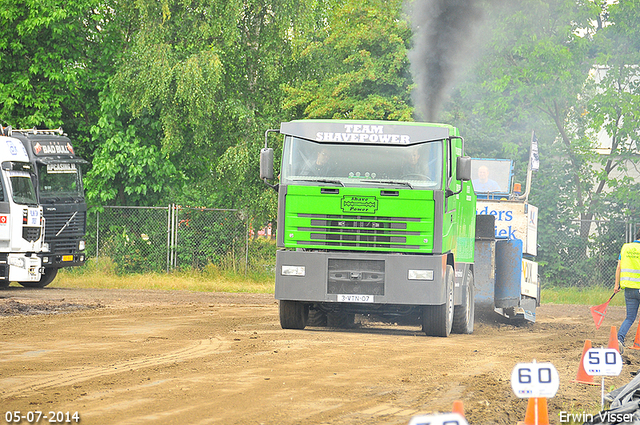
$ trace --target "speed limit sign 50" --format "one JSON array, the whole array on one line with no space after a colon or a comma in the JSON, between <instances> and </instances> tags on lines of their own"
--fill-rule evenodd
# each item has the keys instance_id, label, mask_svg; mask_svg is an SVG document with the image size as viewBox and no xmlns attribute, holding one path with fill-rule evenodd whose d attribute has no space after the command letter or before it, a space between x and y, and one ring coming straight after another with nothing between
<instances>
[{"instance_id":1,"label":"speed limit sign 50","mask_svg":"<svg viewBox=\"0 0 640 425\"><path fill-rule=\"evenodd\" d=\"M534 362L532 363L520 363L515 366L512 372L511 379L511 386L516 396L520 398L528 398L537 397L550 398L554 397L559 387L559 375L555 367L550 363L540 363Z\"/></svg>"},{"instance_id":2,"label":"speed limit sign 50","mask_svg":"<svg viewBox=\"0 0 640 425\"><path fill-rule=\"evenodd\" d=\"M593 376L617 376L621 373L623 365L622 359L619 353L616 349L602 348L591 348L586 353L583 359L583 364L586 374Z\"/></svg>"}]
</instances>

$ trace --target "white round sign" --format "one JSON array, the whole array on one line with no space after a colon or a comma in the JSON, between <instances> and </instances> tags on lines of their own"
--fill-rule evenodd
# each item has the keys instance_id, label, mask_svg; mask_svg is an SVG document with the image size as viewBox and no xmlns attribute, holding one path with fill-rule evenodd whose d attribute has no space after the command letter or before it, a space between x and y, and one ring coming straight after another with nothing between
<instances>
[{"instance_id":1,"label":"white round sign","mask_svg":"<svg viewBox=\"0 0 640 425\"><path fill-rule=\"evenodd\" d=\"M538 363L534 361L533 363L520 363L515 366L512 372L511 379L511 386L516 396L520 398L526 398L539 397L550 398L554 397L559 387L559 375L555 367L550 363Z\"/></svg>"},{"instance_id":2,"label":"white round sign","mask_svg":"<svg viewBox=\"0 0 640 425\"><path fill-rule=\"evenodd\" d=\"M591 348L586 353L583 359L583 365L586 373L591 376L617 376L621 373L623 365L622 357L616 349L608 348Z\"/></svg>"},{"instance_id":3,"label":"white round sign","mask_svg":"<svg viewBox=\"0 0 640 425\"><path fill-rule=\"evenodd\" d=\"M457 413L448 413L446 414L431 415L415 416L410 420L409 425L469 425L465 418L461 415Z\"/></svg>"}]
</instances>

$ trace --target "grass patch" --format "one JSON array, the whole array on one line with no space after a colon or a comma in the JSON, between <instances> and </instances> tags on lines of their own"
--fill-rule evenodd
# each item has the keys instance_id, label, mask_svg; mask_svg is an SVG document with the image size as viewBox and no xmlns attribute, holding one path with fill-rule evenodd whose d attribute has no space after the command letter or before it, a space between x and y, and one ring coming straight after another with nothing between
<instances>
[{"instance_id":1,"label":"grass patch","mask_svg":"<svg viewBox=\"0 0 640 425\"><path fill-rule=\"evenodd\" d=\"M613 287L597 286L584 288L575 288L571 287L565 288L554 287L544 288L541 291L541 300L542 304L566 304L587 305L591 306L605 303L613 293ZM610 305L625 306L624 294L622 293L614 297L611 301Z\"/></svg>"},{"instance_id":2,"label":"grass patch","mask_svg":"<svg viewBox=\"0 0 640 425\"><path fill-rule=\"evenodd\" d=\"M77 268L61 269L51 286L63 288L141 289L172 290L183 290L199 292L274 293L274 273L268 271L269 267L262 267L257 271L250 271L246 274L223 269L210 264L201 270L187 269L166 273L122 274L118 272L117 265L107 258L89 259L86 265ZM598 305L606 302L613 292L612 287L599 286L584 288L564 288L551 286L541 289L541 304L559 304ZM620 294L612 299L610 305L625 306L624 295Z\"/></svg>"},{"instance_id":3,"label":"grass patch","mask_svg":"<svg viewBox=\"0 0 640 425\"><path fill-rule=\"evenodd\" d=\"M274 293L274 276L266 272L250 272L246 274L220 269L211 264L200 270L186 269L167 273L117 274L117 266L107 258L101 258L97 260L93 257L82 267L60 270L51 287L66 288L134 289L177 290L184 290L198 292Z\"/></svg>"}]
</instances>

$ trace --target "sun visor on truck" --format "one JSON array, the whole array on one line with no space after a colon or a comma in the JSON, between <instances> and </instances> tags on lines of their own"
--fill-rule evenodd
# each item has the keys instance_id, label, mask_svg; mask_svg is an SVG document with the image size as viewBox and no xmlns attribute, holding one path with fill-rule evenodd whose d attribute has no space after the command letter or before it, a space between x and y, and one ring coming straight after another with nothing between
<instances>
[{"instance_id":1,"label":"sun visor on truck","mask_svg":"<svg viewBox=\"0 0 640 425\"><path fill-rule=\"evenodd\" d=\"M76 157L70 158L46 157L36 157L36 163L47 165L50 164L55 164L59 163L66 164L89 164L89 162L81 158Z\"/></svg>"},{"instance_id":2,"label":"sun visor on truck","mask_svg":"<svg viewBox=\"0 0 640 425\"><path fill-rule=\"evenodd\" d=\"M281 123L280 133L322 143L353 143L399 145L409 145L428 141L441 140L454 135L449 133L453 127L446 125L436 126L432 124L426 125L420 123L400 122L393 123L374 121L350 121L301 120Z\"/></svg>"}]
</instances>

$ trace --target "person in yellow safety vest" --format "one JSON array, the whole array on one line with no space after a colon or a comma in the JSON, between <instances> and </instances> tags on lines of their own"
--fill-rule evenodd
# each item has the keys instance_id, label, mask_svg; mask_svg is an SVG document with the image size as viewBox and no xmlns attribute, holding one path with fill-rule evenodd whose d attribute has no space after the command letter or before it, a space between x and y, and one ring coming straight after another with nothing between
<instances>
[{"instance_id":1,"label":"person in yellow safety vest","mask_svg":"<svg viewBox=\"0 0 640 425\"><path fill-rule=\"evenodd\" d=\"M623 354L625 337L636 318L640 304L640 229L638 229L633 242L624 244L622 247L616 270L614 292L619 292L621 288L625 288L626 317L619 329L617 336L621 354Z\"/></svg>"}]
</instances>

